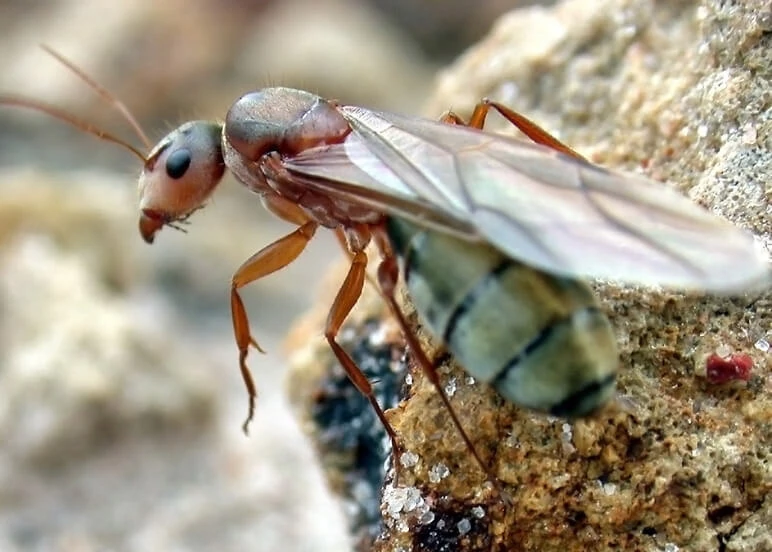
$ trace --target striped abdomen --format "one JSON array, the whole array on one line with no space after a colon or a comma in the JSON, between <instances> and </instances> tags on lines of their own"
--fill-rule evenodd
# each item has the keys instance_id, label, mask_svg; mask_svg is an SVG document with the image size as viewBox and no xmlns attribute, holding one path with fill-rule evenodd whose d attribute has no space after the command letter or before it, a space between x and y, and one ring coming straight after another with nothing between
<instances>
[{"instance_id":1,"label":"striped abdomen","mask_svg":"<svg viewBox=\"0 0 772 552\"><path fill-rule=\"evenodd\" d=\"M549 275L517 262L484 243L472 243L398 219L390 219L386 227L393 246L402 259L404 275L411 298L419 314L436 337L440 338L462 366L473 376L494 386L502 396L518 405L561 416L574 417L586 415L603 405L613 394L618 363L616 343L609 321L598 308L592 291L584 282Z\"/></svg>"}]
</instances>

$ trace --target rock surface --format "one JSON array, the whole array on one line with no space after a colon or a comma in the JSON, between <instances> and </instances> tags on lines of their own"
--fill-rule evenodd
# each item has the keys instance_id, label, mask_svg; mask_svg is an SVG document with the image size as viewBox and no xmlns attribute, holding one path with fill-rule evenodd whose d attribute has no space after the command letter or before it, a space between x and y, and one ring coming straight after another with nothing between
<instances>
[{"instance_id":1,"label":"rock surface","mask_svg":"<svg viewBox=\"0 0 772 552\"><path fill-rule=\"evenodd\" d=\"M491 391L471 382L460 368L448 365L441 368L455 410L513 499L509 507L495 496L452 426L436 392L421 374L413 372L408 399L387 414L412 457L400 470L399 488L387 481L381 505L383 527L374 550L765 550L772 547L768 524L772 474L772 297L769 293L732 299L598 285L597 289L618 335L621 352L620 401L597 418L571 424L508 407ZM528 115L597 163L647 174L669 182L704 206L753 231L768 251L772 251L772 56L771 12L767 0L655 2L651 0L567 0L550 9L516 10L501 18L489 35L443 72L424 111L434 117L449 108L466 116L480 97L493 97ZM754 363L750 380L717 387L705 378L705 359L712 353L747 353ZM297 369L306 372L313 357L329 368L330 356L321 354L323 343L311 339L297 355ZM353 320L368 320L382 312L367 298ZM493 117L489 128L513 132ZM420 334L430 352L436 349ZM308 319L324 320L319 312Z\"/></svg>"}]
</instances>

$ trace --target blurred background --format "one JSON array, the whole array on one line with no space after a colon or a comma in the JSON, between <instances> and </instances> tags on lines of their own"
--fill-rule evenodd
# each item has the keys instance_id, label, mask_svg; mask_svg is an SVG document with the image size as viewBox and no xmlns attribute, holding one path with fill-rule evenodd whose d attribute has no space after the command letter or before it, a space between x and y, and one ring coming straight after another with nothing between
<instances>
[{"instance_id":1,"label":"blurred background","mask_svg":"<svg viewBox=\"0 0 772 552\"><path fill-rule=\"evenodd\" d=\"M283 397L284 339L295 318L314 301L328 264L343 257L327 232L322 232L295 266L244 290L254 334L269 355L251 354L249 362L261 393L249 439L239 430L247 407L232 336L228 298L230 276L245 258L291 229L269 217L255 198L229 177L210 206L193 217L187 234L166 229L150 248L138 237L135 180L140 168L135 157L38 113L0 105L0 550L346 550L349 546L342 508L328 493L311 449ZM126 103L153 141L191 118L222 118L233 101L243 93L269 84L299 87L349 103L420 115L437 71L485 34L500 13L532 3L522 0L215 0L104 2L94 0L4 1L0 7L0 93L20 94L52 103L142 147L120 116L37 46L44 42L71 59Z\"/></svg>"}]
</instances>

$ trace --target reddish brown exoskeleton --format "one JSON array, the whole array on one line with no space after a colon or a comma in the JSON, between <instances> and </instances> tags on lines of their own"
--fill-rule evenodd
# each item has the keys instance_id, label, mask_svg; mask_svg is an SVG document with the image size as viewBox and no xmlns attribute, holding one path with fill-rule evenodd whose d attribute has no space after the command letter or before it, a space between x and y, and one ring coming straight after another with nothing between
<instances>
[{"instance_id":1,"label":"reddish brown exoskeleton","mask_svg":"<svg viewBox=\"0 0 772 552\"><path fill-rule=\"evenodd\" d=\"M242 287L284 267L298 257L320 226L336 231L350 256L351 266L330 311L324 337L353 382L370 401L399 454L398 439L373 396L371 386L345 350L336 342L337 333L362 292L368 260L364 249L374 240L381 256L377 274L379 288L401 326L413 354L436 387L464 441L491 480L496 480L476 451L441 386L436 370L400 311L396 298L400 259L411 298L426 324L473 376L494 386L504 397L518 405L566 417L584 416L600 408L613 394L618 362L613 332L582 276L648 285L664 285L726 293L769 282L769 264L755 248L753 237L666 187L637 175L615 172L594 166L529 120L496 102L482 101L468 123L451 113L436 121L374 111L333 102L302 90L267 88L241 96L228 111L224 123L192 120L160 140L147 156L122 141L57 109L26 98L0 96L0 102L44 111L97 136L123 145L144 161L140 179L140 234L149 244L164 226L176 226L205 204L227 169L260 197L267 210L298 227L295 231L258 251L234 273L231 290L231 309L241 372L249 394L249 412L245 428L253 415L256 391L246 361L250 345L257 348L239 292ZM494 109L536 143L530 143L482 131L488 110ZM68 61L50 52L121 110L147 146L148 141L123 106Z\"/></svg>"}]
</instances>

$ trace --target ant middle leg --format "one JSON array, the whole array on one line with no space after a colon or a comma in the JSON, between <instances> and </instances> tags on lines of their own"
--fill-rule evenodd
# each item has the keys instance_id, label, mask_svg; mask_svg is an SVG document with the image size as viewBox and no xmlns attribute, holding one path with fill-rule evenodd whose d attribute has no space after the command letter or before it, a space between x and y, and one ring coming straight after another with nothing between
<instances>
[{"instance_id":1,"label":"ant middle leg","mask_svg":"<svg viewBox=\"0 0 772 552\"><path fill-rule=\"evenodd\" d=\"M350 269L333 303L327 319L324 335L335 356L345 371L350 380L362 395L367 398L386 431L391 441L395 468L395 485L398 480L400 460L403 450L396 433L376 399L371 383L350 355L337 341L337 336L341 327L362 293L366 275L367 255L361 250L352 253Z\"/></svg>"}]
</instances>

